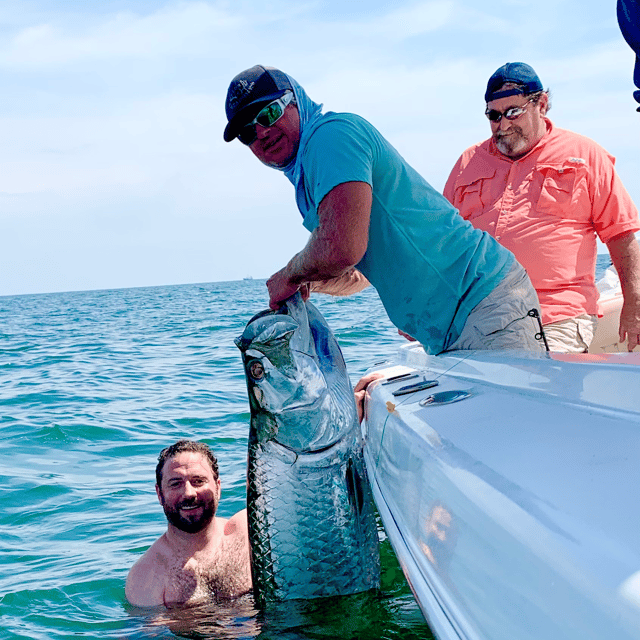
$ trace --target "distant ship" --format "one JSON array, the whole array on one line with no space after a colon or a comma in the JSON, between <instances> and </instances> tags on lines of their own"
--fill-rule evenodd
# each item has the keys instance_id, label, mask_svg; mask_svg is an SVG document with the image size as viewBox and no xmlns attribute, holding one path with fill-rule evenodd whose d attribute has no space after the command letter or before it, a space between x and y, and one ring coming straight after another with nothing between
<instances>
[{"instance_id":1,"label":"distant ship","mask_svg":"<svg viewBox=\"0 0 640 640\"><path fill-rule=\"evenodd\" d=\"M247 281L249 280L253 280L253 277L251 276L246 276L248 277L244 277L243 280Z\"/></svg>"}]
</instances>

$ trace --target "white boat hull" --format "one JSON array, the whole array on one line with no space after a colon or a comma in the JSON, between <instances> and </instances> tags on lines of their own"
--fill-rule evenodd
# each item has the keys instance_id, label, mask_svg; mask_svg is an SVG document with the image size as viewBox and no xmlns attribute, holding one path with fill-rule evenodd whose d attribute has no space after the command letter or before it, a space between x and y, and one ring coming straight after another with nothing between
<instances>
[{"instance_id":1,"label":"white boat hull","mask_svg":"<svg viewBox=\"0 0 640 640\"><path fill-rule=\"evenodd\" d=\"M370 385L364 422L366 463L376 502L391 542L421 608L439 639L544 640L626 639L640 637L640 354L566 356L512 352L459 352L444 356L429 356L415 343L401 347L396 361L376 367L388 378L405 372L418 377L385 384L381 380ZM436 381L438 386L399 396L392 392L423 379ZM445 392L470 395L450 404L437 403Z\"/></svg>"}]
</instances>

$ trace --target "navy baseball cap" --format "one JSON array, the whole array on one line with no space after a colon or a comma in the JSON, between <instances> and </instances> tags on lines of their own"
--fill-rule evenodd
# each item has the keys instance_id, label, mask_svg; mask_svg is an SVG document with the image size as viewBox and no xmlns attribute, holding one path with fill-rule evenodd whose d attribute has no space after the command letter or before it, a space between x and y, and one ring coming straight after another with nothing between
<instances>
[{"instance_id":1,"label":"navy baseball cap","mask_svg":"<svg viewBox=\"0 0 640 640\"><path fill-rule=\"evenodd\" d=\"M287 76L281 71L272 67L257 65L242 72L233 78L228 89L225 106L228 123L224 131L224 140L229 142L236 138L240 129L254 118L266 104L280 97L287 91L292 91L292 87Z\"/></svg>"},{"instance_id":2,"label":"navy baseball cap","mask_svg":"<svg viewBox=\"0 0 640 640\"><path fill-rule=\"evenodd\" d=\"M485 97L485 102L490 102L493 100L513 95L522 94L526 95L544 90L541 81L532 67L522 62L505 63L492 75L488 82ZM503 91L500 90L505 83L514 83L520 85L519 87L507 89Z\"/></svg>"}]
</instances>

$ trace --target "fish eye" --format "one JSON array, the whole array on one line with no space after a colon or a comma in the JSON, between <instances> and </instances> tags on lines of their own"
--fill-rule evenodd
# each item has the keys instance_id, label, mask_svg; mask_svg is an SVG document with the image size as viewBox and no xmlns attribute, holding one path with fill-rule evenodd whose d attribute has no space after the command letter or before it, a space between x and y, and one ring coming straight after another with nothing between
<instances>
[{"instance_id":1,"label":"fish eye","mask_svg":"<svg viewBox=\"0 0 640 640\"><path fill-rule=\"evenodd\" d=\"M256 381L262 380L265 376L265 372L263 364L258 360L254 360L248 364L248 370L252 378Z\"/></svg>"}]
</instances>

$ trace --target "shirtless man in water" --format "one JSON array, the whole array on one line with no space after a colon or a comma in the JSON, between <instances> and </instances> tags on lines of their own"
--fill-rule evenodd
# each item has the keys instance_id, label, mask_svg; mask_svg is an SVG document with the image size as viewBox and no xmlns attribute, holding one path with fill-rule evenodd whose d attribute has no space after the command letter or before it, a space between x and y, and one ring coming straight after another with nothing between
<instances>
[{"instance_id":1,"label":"shirtless man in water","mask_svg":"<svg viewBox=\"0 0 640 640\"><path fill-rule=\"evenodd\" d=\"M190 605L236 597L248 592L252 588L246 509L227 519L215 517L221 490L217 460L206 444L185 440L181 440L161 452L156 469L156 491L168 521L168 529L132 567L126 581L126 597L132 605L144 607L182 605Z\"/></svg>"}]
</instances>

